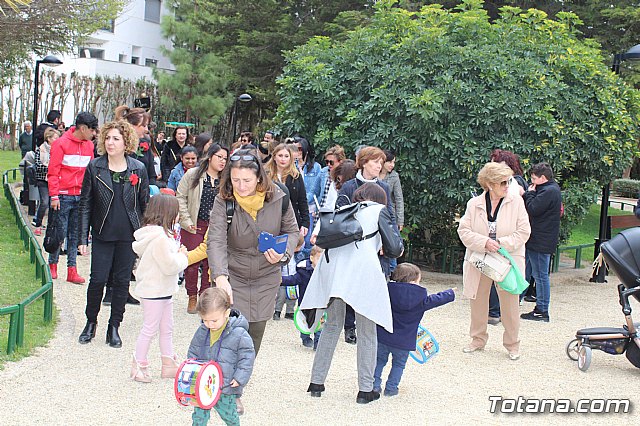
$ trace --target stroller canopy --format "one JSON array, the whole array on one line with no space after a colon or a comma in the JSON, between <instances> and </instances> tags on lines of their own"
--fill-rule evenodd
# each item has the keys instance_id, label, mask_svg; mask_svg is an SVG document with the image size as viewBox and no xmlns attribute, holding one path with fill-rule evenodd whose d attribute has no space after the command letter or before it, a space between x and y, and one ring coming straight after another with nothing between
<instances>
[{"instance_id":1,"label":"stroller canopy","mask_svg":"<svg viewBox=\"0 0 640 426\"><path fill-rule=\"evenodd\" d=\"M609 241L605 242L601 245L601 252L608 266L618 277L626 288L632 288L640 285L640 226L622 231ZM640 301L638 294L633 296Z\"/></svg>"}]
</instances>

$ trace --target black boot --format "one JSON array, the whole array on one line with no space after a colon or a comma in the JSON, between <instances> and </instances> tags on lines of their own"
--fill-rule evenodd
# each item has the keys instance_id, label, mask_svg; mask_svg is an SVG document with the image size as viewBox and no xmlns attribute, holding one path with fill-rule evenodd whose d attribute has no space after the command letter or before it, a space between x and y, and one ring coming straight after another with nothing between
<instances>
[{"instance_id":1,"label":"black boot","mask_svg":"<svg viewBox=\"0 0 640 426\"><path fill-rule=\"evenodd\" d=\"M140 301L139 301L133 297L129 292L126 303L128 304L135 305L140 305Z\"/></svg>"},{"instance_id":2,"label":"black boot","mask_svg":"<svg viewBox=\"0 0 640 426\"><path fill-rule=\"evenodd\" d=\"M321 397L321 393L326 390L324 384L318 384L310 383L309 388L308 386L307 392L309 392L312 397Z\"/></svg>"},{"instance_id":3,"label":"black boot","mask_svg":"<svg viewBox=\"0 0 640 426\"><path fill-rule=\"evenodd\" d=\"M112 287L107 285L106 290L102 303L103 305L107 306L111 305L112 301Z\"/></svg>"},{"instance_id":4,"label":"black boot","mask_svg":"<svg viewBox=\"0 0 640 426\"><path fill-rule=\"evenodd\" d=\"M357 395L357 397L356 402L360 404L366 404L370 402L374 401L380 398L380 393L376 391L372 391L368 392L359 391Z\"/></svg>"},{"instance_id":5,"label":"black boot","mask_svg":"<svg viewBox=\"0 0 640 426\"><path fill-rule=\"evenodd\" d=\"M357 342L356 329L354 328L348 328L344 330L344 334L345 342L351 344L356 344Z\"/></svg>"},{"instance_id":6,"label":"black boot","mask_svg":"<svg viewBox=\"0 0 640 426\"><path fill-rule=\"evenodd\" d=\"M115 348L119 348L122 346L122 342L118 332L118 326L114 326L110 324L108 327L106 337L106 343L110 346Z\"/></svg>"},{"instance_id":7,"label":"black boot","mask_svg":"<svg viewBox=\"0 0 640 426\"><path fill-rule=\"evenodd\" d=\"M90 322L88 321L85 326L81 334L78 339L80 344L86 344L90 342L95 336L97 326L97 322Z\"/></svg>"}]
</instances>

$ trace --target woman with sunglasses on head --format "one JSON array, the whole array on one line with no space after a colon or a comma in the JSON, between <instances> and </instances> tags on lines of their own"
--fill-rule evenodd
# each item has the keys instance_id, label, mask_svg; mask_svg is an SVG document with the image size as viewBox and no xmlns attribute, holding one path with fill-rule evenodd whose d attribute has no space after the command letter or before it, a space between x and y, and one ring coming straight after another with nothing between
<instances>
[{"instance_id":1,"label":"woman with sunglasses on head","mask_svg":"<svg viewBox=\"0 0 640 426\"><path fill-rule=\"evenodd\" d=\"M239 150L230 156L229 163L222 173L220 191L214 202L210 217L207 251L212 281L231 295L232 303L249 321L249 333L252 338L256 353L258 353L267 321L273 317L274 302L281 282L281 266L286 265L293 255L298 239L299 232L293 209L287 198L285 192L272 182L259 159L255 156L255 150ZM288 234L286 250L281 254L271 248L263 253L258 250L258 237L261 232L267 232L275 236Z\"/></svg>"},{"instance_id":2,"label":"woman with sunglasses on head","mask_svg":"<svg viewBox=\"0 0 640 426\"><path fill-rule=\"evenodd\" d=\"M209 226L210 213L213 207L214 199L218 194L220 186L220 179L228 159L228 149L215 143L210 145L199 166L188 170L178 184L176 195L180 206L181 241L188 250L193 250L202 242ZM184 274L184 282L188 297L187 313L195 314L198 295L211 286L208 274L209 266L207 260L189 265ZM201 264L202 270L200 289L198 289L198 272Z\"/></svg>"},{"instance_id":3,"label":"woman with sunglasses on head","mask_svg":"<svg viewBox=\"0 0 640 426\"><path fill-rule=\"evenodd\" d=\"M529 237L531 230L529 219L522 197L507 190L513 173L511 168L503 163L489 162L478 173L477 181L483 188L483 193L471 199L467 204L465 214L460 220L458 230L459 237L467 249L465 254L463 268L463 295L470 299L470 344L463 349L466 354L484 349L488 339L487 327L488 319L489 295L493 281L468 262L472 252L487 253L495 253L502 247L511 255L524 275L525 261L525 244ZM503 338L503 346L507 349L509 359L516 360L520 358L519 319L519 296L509 293L496 285L504 329Z\"/></svg>"}]
</instances>

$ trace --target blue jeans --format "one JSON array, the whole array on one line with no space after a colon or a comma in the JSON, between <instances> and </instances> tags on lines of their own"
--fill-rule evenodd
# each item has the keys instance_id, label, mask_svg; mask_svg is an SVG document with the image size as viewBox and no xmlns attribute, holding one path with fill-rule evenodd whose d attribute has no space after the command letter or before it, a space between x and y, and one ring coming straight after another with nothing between
<instances>
[{"instance_id":1,"label":"blue jeans","mask_svg":"<svg viewBox=\"0 0 640 426\"><path fill-rule=\"evenodd\" d=\"M550 290L549 269L551 254L540 253L530 249L526 249L526 269L525 274L526 278L534 277L536 284L536 310L539 312L548 312L550 299Z\"/></svg>"},{"instance_id":2,"label":"blue jeans","mask_svg":"<svg viewBox=\"0 0 640 426\"><path fill-rule=\"evenodd\" d=\"M59 216L63 234L67 239L67 267L76 267L76 261L79 236L79 208L80 196L59 195L60 205ZM59 259L59 255L60 249L49 255L48 264L57 264Z\"/></svg>"},{"instance_id":3,"label":"blue jeans","mask_svg":"<svg viewBox=\"0 0 640 426\"><path fill-rule=\"evenodd\" d=\"M377 361L374 373L374 389L381 389L382 380L381 378L382 372L388 360L389 354L392 354L392 365L385 386L385 390L390 391L397 391L410 351L392 347L378 341L377 352Z\"/></svg>"},{"instance_id":4,"label":"blue jeans","mask_svg":"<svg viewBox=\"0 0 640 426\"><path fill-rule=\"evenodd\" d=\"M491 288L489 300L489 317L496 318L500 318L500 305L495 283L493 283Z\"/></svg>"}]
</instances>

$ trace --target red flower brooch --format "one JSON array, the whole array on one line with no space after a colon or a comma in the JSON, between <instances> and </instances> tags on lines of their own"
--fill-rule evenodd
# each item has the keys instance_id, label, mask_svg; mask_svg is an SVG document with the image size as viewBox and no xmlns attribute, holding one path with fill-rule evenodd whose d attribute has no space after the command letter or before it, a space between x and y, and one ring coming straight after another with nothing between
<instances>
[{"instance_id":1,"label":"red flower brooch","mask_svg":"<svg viewBox=\"0 0 640 426\"><path fill-rule=\"evenodd\" d=\"M145 152L149 150L149 144L146 142L142 142L138 145L142 148L143 152Z\"/></svg>"},{"instance_id":2,"label":"red flower brooch","mask_svg":"<svg viewBox=\"0 0 640 426\"><path fill-rule=\"evenodd\" d=\"M129 180L132 186L136 186L138 184L139 180L139 178L137 174L132 174L129 176Z\"/></svg>"}]
</instances>

